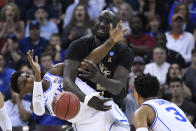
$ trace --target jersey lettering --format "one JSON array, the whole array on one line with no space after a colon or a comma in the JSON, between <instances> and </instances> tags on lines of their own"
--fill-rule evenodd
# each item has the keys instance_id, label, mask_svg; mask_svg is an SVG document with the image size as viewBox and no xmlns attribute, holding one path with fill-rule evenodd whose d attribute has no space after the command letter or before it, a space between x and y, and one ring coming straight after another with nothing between
<instances>
[{"instance_id":1,"label":"jersey lettering","mask_svg":"<svg viewBox=\"0 0 196 131\"><path fill-rule=\"evenodd\" d=\"M173 110L175 115L177 116L175 118L180 121L185 122L187 121L185 117L182 116L184 115L181 115L179 111L178 111L173 107L168 107L164 109L167 109L165 110L169 112Z\"/></svg>"}]
</instances>

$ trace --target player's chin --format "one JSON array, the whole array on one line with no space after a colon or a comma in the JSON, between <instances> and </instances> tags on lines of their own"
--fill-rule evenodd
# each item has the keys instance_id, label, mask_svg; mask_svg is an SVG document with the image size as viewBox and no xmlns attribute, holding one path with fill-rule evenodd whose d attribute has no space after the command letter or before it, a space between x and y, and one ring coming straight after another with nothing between
<instances>
[{"instance_id":1,"label":"player's chin","mask_svg":"<svg viewBox=\"0 0 196 131\"><path fill-rule=\"evenodd\" d=\"M30 78L27 78L27 82L30 83L32 83L33 85L34 79L32 77L28 77Z\"/></svg>"}]
</instances>

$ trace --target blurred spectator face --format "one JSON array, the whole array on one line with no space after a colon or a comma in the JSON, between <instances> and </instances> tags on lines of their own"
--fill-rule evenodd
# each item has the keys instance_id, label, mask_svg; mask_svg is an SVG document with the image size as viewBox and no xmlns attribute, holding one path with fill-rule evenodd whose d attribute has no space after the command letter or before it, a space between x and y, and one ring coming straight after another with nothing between
<instances>
[{"instance_id":1,"label":"blurred spectator face","mask_svg":"<svg viewBox=\"0 0 196 131\"><path fill-rule=\"evenodd\" d=\"M85 20L85 7L81 5L76 7L77 8L75 12L75 17L76 21L81 21Z\"/></svg>"},{"instance_id":2,"label":"blurred spectator face","mask_svg":"<svg viewBox=\"0 0 196 131\"><path fill-rule=\"evenodd\" d=\"M174 15L172 18L171 26L173 31L178 32L182 32L184 23L184 19L182 15L181 14L174 14ZM176 18L175 16L176 15Z\"/></svg>"},{"instance_id":3,"label":"blurred spectator face","mask_svg":"<svg viewBox=\"0 0 196 131\"><path fill-rule=\"evenodd\" d=\"M155 39L155 43L158 45L161 45L166 46L167 40L165 34L161 33L159 35L158 33Z\"/></svg>"},{"instance_id":4,"label":"blurred spectator face","mask_svg":"<svg viewBox=\"0 0 196 131\"><path fill-rule=\"evenodd\" d=\"M153 58L154 62L158 65L162 65L166 60L166 53L164 49L159 48L155 48L153 51Z\"/></svg>"},{"instance_id":5,"label":"blurred spectator face","mask_svg":"<svg viewBox=\"0 0 196 131\"><path fill-rule=\"evenodd\" d=\"M30 29L30 36L32 41L38 41L40 38L40 29L35 27L34 27Z\"/></svg>"},{"instance_id":6,"label":"blurred spectator face","mask_svg":"<svg viewBox=\"0 0 196 131\"><path fill-rule=\"evenodd\" d=\"M129 5L125 3L121 5L119 11L119 16L122 21L127 21L129 18L132 12L131 13L131 9Z\"/></svg>"},{"instance_id":7,"label":"blurred spectator face","mask_svg":"<svg viewBox=\"0 0 196 131\"><path fill-rule=\"evenodd\" d=\"M20 71L25 73L28 74L32 75L33 74L31 69L26 65L23 65L20 70Z\"/></svg>"},{"instance_id":8,"label":"blurred spectator face","mask_svg":"<svg viewBox=\"0 0 196 131\"><path fill-rule=\"evenodd\" d=\"M192 62L195 66L196 64L196 53L193 53L192 56Z\"/></svg>"},{"instance_id":9,"label":"blurred spectator face","mask_svg":"<svg viewBox=\"0 0 196 131\"><path fill-rule=\"evenodd\" d=\"M109 36L109 26L111 22L113 26L114 29L118 22L117 16L112 12L107 10L103 10L105 11L102 11L96 22L95 28L96 32L95 33L98 38L100 38L100 40L104 40L108 38Z\"/></svg>"},{"instance_id":10,"label":"blurred spectator face","mask_svg":"<svg viewBox=\"0 0 196 131\"><path fill-rule=\"evenodd\" d=\"M182 85L179 81L173 81L175 82L170 82L169 87L169 89L172 95L172 97L179 97L177 96L181 95Z\"/></svg>"},{"instance_id":11,"label":"blurred spectator face","mask_svg":"<svg viewBox=\"0 0 196 131\"><path fill-rule=\"evenodd\" d=\"M2 73L4 71L5 61L4 57L1 53L0 56L0 73Z\"/></svg>"},{"instance_id":12,"label":"blurred spectator face","mask_svg":"<svg viewBox=\"0 0 196 131\"><path fill-rule=\"evenodd\" d=\"M186 16L188 12L187 13L187 9L186 5L184 5L182 4L179 8L178 12L176 13L179 13L183 15L185 17Z\"/></svg>"},{"instance_id":13,"label":"blurred spectator face","mask_svg":"<svg viewBox=\"0 0 196 131\"><path fill-rule=\"evenodd\" d=\"M159 19L154 17L155 18L152 18L149 22L149 24L151 31L156 32L159 30L160 24L160 20Z\"/></svg>"},{"instance_id":14,"label":"blurred spectator face","mask_svg":"<svg viewBox=\"0 0 196 131\"><path fill-rule=\"evenodd\" d=\"M181 76L180 67L179 68L178 64L172 64L170 67L169 74L170 78L173 78Z\"/></svg>"},{"instance_id":15,"label":"blurred spectator face","mask_svg":"<svg viewBox=\"0 0 196 131\"><path fill-rule=\"evenodd\" d=\"M47 0L33 0L34 4L38 7L40 6L44 6L46 1Z\"/></svg>"},{"instance_id":16,"label":"blurred spectator face","mask_svg":"<svg viewBox=\"0 0 196 131\"><path fill-rule=\"evenodd\" d=\"M118 7L125 1L123 0L113 0L113 4L117 7Z\"/></svg>"},{"instance_id":17,"label":"blurred spectator face","mask_svg":"<svg viewBox=\"0 0 196 131\"><path fill-rule=\"evenodd\" d=\"M48 55L41 57L40 61L41 65L43 68L44 69L48 71L52 66L53 62L51 55Z\"/></svg>"},{"instance_id":18,"label":"blurred spectator face","mask_svg":"<svg viewBox=\"0 0 196 131\"><path fill-rule=\"evenodd\" d=\"M17 83L20 91L20 94L23 95L31 91L33 87L33 85L34 79L32 74L26 73L22 73L18 78L18 79Z\"/></svg>"},{"instance_id":19,"label":"blurred spectator face","mask_svg":"<svg viewBox=\"0 0 196 131\"><path fill-rule=\"evenodd\" d=\"M132 32L136 34L141 32L143 27L143 25L142 20L138 17L133 17L131 20L130 26L131 25Z\"/></svg>"},{"instance_id":20,"label":"blurred spectator face","mask_svg":"<svg viewBox=\"0 0 196 131\"><path fill-rule=\"evenodd\" d=\"M135 76L136 75L137 76L142 74L143 73L145 68L145 64L143 63L141 63L137 62L139 63L134 63L132 66L132 70Z\"/></svg>"},{"instance_id":21,"label":"blurred spectator face","mask_svg":"<svg viewBox=\"0 0 196 131\"><path fill-rule=\"evenodd\" d=\"M7 20L13 20L15 16L14 10L12 6L8 5L7 7L6 5L5 15Z\"/></svg>"},{"instance_id":22,"label":"blurred spectator face","mask_svg":"<svg viewBox=\"0 0 196 131\"><path fill-rule=\"evenodd\" d=\"M50 39L50 44L53 46L60 45L61 44L61 40L60 37L56 36L52 36Z\"/></svg>"},{"instance_id":23,"label":"blurred spectator face","mask_svg":"<svg viewBox=\"0 0 196 131\"><path fill-rule=\"evenodd\" d=\"M35 12L35 17L38 21L42 21L46 19L47 19L48 15L47 11L44 11L46 10L39 8L41 9L37 9Z\"/></svg>"}]
</instances>

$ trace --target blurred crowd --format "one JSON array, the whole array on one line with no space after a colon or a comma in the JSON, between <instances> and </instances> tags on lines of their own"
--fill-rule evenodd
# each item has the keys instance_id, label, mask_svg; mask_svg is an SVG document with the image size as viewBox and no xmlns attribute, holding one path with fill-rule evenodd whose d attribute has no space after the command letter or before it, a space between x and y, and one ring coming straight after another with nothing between
<instances>
[{"instance_id":1,"label":"blurred crowd","mask_svg":"<svg viewBox=\"0 0 196 131\"><path fill-rule=\"evenodd\" d=\"M175 103L185 112L188 118L196 128L196 50L195 46L196 36L196 0L0 0L0 91L4 94L6 107L13 126L25 126L46 125L64 125L69 123L48 115L37 116L30 110L31 100L31 94L27 94L23 93L21 88L20 94L13 91L10 83L10 79L13 72L20 70L29 74L33 74L32 70L27 61L27 57L26 52L30 49L34 49L34 54L38 56L43 76L55 63L63 62L68 48L71 42L81 37L87 37L93 34L94 30L93 26L97 18L102 10L110 10L116 13L123 22L123 29L129 27L121 43L126 45L132 49L135 55L129 78L127 82L128 92L126 99L124 101L124 111L128 118L132 126L132 113L137 109L137 105L134 99L133 92L133 78L142 73L149 73L157 77L161 85L161 91L159 97Z\"/></svg>"}]
</instances>

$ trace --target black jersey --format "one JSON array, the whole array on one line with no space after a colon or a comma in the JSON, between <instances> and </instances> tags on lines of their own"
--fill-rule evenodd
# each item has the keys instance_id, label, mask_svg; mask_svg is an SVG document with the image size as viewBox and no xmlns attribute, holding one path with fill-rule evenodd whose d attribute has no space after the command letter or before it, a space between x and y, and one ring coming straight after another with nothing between
<instances>
[{"instance_id":1,"label":"black jersey","mask_svg":"<svg viewBox=\"0 0 196 131\"><path fill-rule=\"evenodd\" d=\"M116 43L115 45L110 51L104 58L104 59L100 61L97 65L100 70L105 76L109 78L113 78L113 75L116 68L120 65L124 67L130 71L130 68L133 61L133 53L131 50L131 49L124 45L119 43ZM72 42L68 50L66 55L66 59L70 59L74 60L81 61L94 49L98 46L96 45L95 40L95 36L90 36L92 37L78 39ZM118 104L121 108L123 103L124 102L122 102L127 93L126 90L127 89L123 89L119 95L116 95L116 96L106 91L105 91L104 87L102 87L98 84L94 83L87 79L81 78L84 81L90 86L96 90L98 91L103 90L104 90L104 96L109 98L113 98L116 104Z\"/></svg>"}]
</instances>

